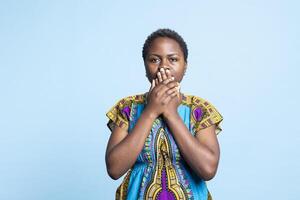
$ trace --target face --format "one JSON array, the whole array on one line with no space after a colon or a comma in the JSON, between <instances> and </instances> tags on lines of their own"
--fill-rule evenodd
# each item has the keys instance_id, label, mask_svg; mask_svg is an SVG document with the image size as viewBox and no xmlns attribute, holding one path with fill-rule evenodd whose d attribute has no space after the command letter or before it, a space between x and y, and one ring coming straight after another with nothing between
<instances>
[{"instance_id":1,"label":"face","mask_svg":"<svg viewBox=\"0 0 300 200\"><path fill-rule=\"evenodd\" d=\"M174 40L170 38L164 37L158 37L152 42L145 60L145 62L144 62L148 79L151 83L153 79L157 78L157 72L161 69L159 68L169 69L173 77L174 76L175 77L175 81L180 82L182 80L187 63L184 60L184 56L179 44Z\"/></svg>"}]
</instances>

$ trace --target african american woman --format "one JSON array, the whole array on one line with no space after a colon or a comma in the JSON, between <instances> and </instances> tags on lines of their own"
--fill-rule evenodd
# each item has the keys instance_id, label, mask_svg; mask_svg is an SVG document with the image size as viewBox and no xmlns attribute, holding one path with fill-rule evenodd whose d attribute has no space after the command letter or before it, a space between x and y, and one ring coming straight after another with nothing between
<instances>
[{"instance_id":1,"label":"african american woman","mask_svg":"<svg viewBox=\"0 0 300 200\"><path fill-rule=\"evenodd\" d=\"M198 96L182 93L180 89L180 83L184 77L187 66L188 48L182 37L172 29L159 29L148 36L144 44L142 54L147 78L151 84L149 91L125 97L118 100L113 107L109 109L106 115L109 119L107 125L111 132L106 151L106 165L109 176L115 180L125 175L123 181L116 190L115 199L120 200L140 200L144 199L159 200L204 200L213 199L207 187L206 182L214 177L217 171L220 155L220 149L217 137L218 133L222 130L220 124L224 118L208 100Z\"/></svg>"}]
</instances>

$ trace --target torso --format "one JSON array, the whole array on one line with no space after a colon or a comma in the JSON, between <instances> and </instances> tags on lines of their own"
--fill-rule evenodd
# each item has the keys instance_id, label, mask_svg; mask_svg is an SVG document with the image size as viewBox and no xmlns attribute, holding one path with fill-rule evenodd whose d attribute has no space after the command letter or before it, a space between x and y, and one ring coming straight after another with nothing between
<instances>
[{"instance_id":1,"label":"torso","mask_svg":"<svg viewBox=\"0 0 300 200\"><path fill-rule=\"evenodd\" d=\"M129 170L118 189L116 195L116 199L151 199L155 200L170 199L178 200L199 199L207 200L207 199L211 198L205 182L192 171L183 158L180 153L180 151L171 133L162 117L158 117L154 122L151 130L146 140L143 148L138 157L136 162L133 167ZM194 96L182 94L183 100L178 108L178 112L191 134L195 135L195 124L200 117L202 118L205 113L200 103L196 105L195 100L198 101L204 100L200 98L195 99ZM145 107L146 103L146 93L138 95L130 96L128 106L124 108L129 116L129 134ZM199 108L201 112L199 114Z\"/></svg>"}]
</instances>

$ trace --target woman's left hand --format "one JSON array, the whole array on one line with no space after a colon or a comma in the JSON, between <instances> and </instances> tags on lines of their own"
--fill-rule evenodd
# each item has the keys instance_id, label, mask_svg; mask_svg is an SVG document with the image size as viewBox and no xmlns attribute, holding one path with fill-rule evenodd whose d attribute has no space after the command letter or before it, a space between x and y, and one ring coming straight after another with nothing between
<instances>
[{"instance_id":1,"label":"woman's left hand","mask_svg":"<svg viewBox=\"0 0 300 200\"><path fill-rule=\"evenodd\" d=\"M177 87L172 88L166 91L167 95L172 95L176 94L176 96L170 100L168 104L167 103L166 108L163 113L162 113L164 117L167 117L177 114L177 109L179 105L180 105L182 100L182 96L180 92L180 85L177 81ZM163 83L164 80L171 79L172 77L172 76L169 70L165 70L162 68L160 69L162 69L157 75L158 79L156 80L158 84L159 83Z\"/></svg>"}]
</instances>

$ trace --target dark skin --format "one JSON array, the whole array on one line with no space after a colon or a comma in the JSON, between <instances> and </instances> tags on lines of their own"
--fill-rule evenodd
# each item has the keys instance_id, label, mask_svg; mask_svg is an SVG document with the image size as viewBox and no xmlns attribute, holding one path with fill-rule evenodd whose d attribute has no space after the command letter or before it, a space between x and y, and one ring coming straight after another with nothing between
<instances>
[{"instance_id":1,"label":"dark skin","mask_svg":"<svg viewBox=\"0 0 300 200\"><path fill-rule=\"evenodd\" d=\"M179 89L187 64L184 60L183 53L178 43L173 39L165 37L158 37L152 43L145 61L145 65L148 79L151 83L151 86L147 96L148 102L144 110L130 134L126 130L116 126L109 139L106 151L106 164L108 173L110 177L116 180L126 173L134 164L139 154L142 150L146 139L150 132L154 121L157 117L162 116L171 131L183 158L195 173L204 180L210 180L215 176L218 166L220 154L219 144L215 132L216 126L213 125L201 130L194 137L189 131L176 110L182 101L182 97Z\"/></svg>"}]
</instances>

